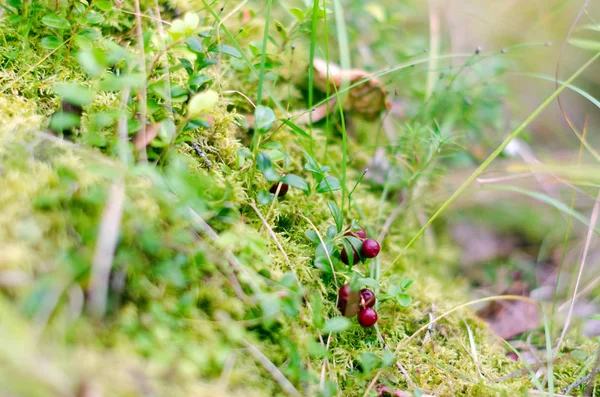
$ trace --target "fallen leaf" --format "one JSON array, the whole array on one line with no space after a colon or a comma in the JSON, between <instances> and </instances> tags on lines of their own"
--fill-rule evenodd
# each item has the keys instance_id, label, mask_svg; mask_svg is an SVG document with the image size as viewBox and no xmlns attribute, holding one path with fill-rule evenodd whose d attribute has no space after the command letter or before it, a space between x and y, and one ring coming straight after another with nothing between
<instances>
[{"instance_id":1,"label":"fallen leaf","mask_svg":"<svg viewBox=\"0 0 600 397\"><path fill-rule=\"evenodd\" d=\"M343 105L344 109L355 112L367 119L376 119L383 111L390 110L392 106L391 102L387 98L387 92L378 79L367 72L359 69L343 70L337 65L319 58L315 58L313 62L313 67L316 72L314 81L317 88L323 91L335 92L335 89L339 89L344 81L351 85L361 82L351 89Z\"/></svg>"},{"instance_id":2,"label":"fallen leaf","mask_svg":"<svg viewBox=\"0 0 600 397\"><path fill-rule=\"evenodd\" d=\"M538 327L540 315L538 306L533 303L527 301L519 300L509 301L503 300L490 302L487 306L479 310L477 314L485 320L493 331L503 339L509 339L524 332L534 329ZM526 283L521 281L516 281L506 290L504 294L511 295L517 295L528 296Z\"/></svg>"}]
</instances>

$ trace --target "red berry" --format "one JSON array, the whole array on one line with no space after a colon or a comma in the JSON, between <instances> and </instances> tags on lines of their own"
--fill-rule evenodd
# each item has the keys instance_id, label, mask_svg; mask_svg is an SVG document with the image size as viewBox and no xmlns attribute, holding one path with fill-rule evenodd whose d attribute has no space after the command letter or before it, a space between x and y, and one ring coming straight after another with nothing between
<instances>
[{"instance_id":1,"label":"red berry","mask_svg":"<svg viewBox=\"0 0 600 397\"><path fill-rule=\"evenodd\" d=\"M377 322L378 317L377 313L373 308L369 307L364 307L359 311L358 316L358 321L361 326L366 328L371 327Z\"/></svg>"},{"instance_id":2,"label":"red berry","mask_svg":"<svg viewBox=\"0 0 600 397\"><path fill-rule=\"evenodd\" d=\"M365 239L366 237L366 233L365 229L361 227L361 229L357 231L352 231L348 230L343 234L346 236L352 236L361 239Z\"/></svg>"},{"instance_id":3,"label":"red berry","mask_svg":"<svg viewBox=\"0 0 600 397\"><path fill-rule=\"evenodd\" d=\"M361 302L361 306L364 307L372 307L376 304L376 299L375 295L371 290L367 289L362 289L360 290Z\"/></svg>"},{"instance_id":4,"label":"red berry","mask_svg":"<svg viewBox=\"0 0 600 397\"><path fill-rule=\"evenodd\" d=\"M380 247L379 243L375 240L371 239L365 239L363 242L361 249L361 253L364 257L369 258L374 258L378 255L380 251Z\"/></svg>"},{"instance_id":5,"label":"red berry","mask_svg":"<svg viewBox=\"0 0 600 397\"><path fill-rule=\"evenodd\" d=\"M516 353L512 352L510 352L506 354L506 357L515 361L519 361L519 357Z\"/></svg>"},{"instance_id":6,"label":"red berry","mask_svg":"<svg viewBox=\"0 0 600 397\"><path fill-rule=\"evenodd\" d=\"M343 248L340 255L340 258L344 264L348 265L349 263L349 259L348 254L345 248ZM358 263L360 259L359 255L354 248L353 246L352 249L354 256L353 265L357 264Z\"/></svg>"},{"instance_id":7,"label":"red berry","mask_svg":"<svg viewBox=\"0 0 600 397\"><path fill-rule=\"evenodd\" d=\"M285 196L288 191L289 187L287 184L279 182L278 182L273 185L272 185L270 189L270 193L275 194L277 193L278 186L281 185L281 187L279 190L279 192L278 197L282 197Z\"/></svg>"},{"instance_id":8,"label":"red berry","mask_svg":"<svg viewBox=\"0 0 600 397\"><path fill-rule=\"evenodd\" d=\"M358 291L352 291L349 284L346 284L340 288L338 295L337 307L344 316L348 317L352 317L356 315L358 311L359 307L359 300L360 295Z\"/></svg>"}]
</instances>

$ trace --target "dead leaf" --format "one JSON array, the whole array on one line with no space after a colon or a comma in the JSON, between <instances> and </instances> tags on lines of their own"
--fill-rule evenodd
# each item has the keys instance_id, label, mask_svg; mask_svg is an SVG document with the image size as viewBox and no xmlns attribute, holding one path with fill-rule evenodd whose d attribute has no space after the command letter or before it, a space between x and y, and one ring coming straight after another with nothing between
<instances>
[{"instance_id":1,"label":"dead leaf","mask_svg":"<svg viewBox=\"0 0 600 397\"><path fill-rule=\"evenodd\" d=\"M533 303L521 300L509 301L492 301L485 307L479 310L477 314L485 320L493 331L503 339L509 339L524 332L537 328L539 323L540 316L538 306ZM503 293L509 295L517 295L528 296L526 283L520 281L516 281Z\"/></svg>"},{"instance_id":2,"label":"dead leaf","mask_svg":"<svg viewBox=\"0 0 600 397\"><path fill-rule=\"evenodd\" d=\"M159 122L149 126L145 130L145 134L143 129L137 132L133 139L134 146L137 152L138 152L145 148L150 144L152 140L156 138L163 122Z\"/></svg>"},{"instance_id":3,"label":"dead leaf","mask_svg":"<svg viewBox=\"0 0 600 397\"><path fill-rule=\"evenodd\" d=\"M376 119L383 111L391 109L392 104L387 98L387 92L379 80L366 71L358 69L344 70L337 65L319 58L315 58L313 62L313 67L316 71L315 80L315 86L322 91L327 92L335 92L335 89L339 89L345 80L351 85L361 82L350 90L343 106L345 110L353 111L370 120Z\"/></svg>"}]
</instances>

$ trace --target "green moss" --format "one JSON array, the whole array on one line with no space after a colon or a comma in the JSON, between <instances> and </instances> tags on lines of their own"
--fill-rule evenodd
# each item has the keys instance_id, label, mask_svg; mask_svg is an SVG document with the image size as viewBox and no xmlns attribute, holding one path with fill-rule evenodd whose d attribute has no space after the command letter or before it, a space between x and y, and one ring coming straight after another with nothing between
<instances>
[{"instance_id":1,"label":"green moss","mask_svg":"<svg viewBox=\"0 0 600 397\"><path fill-rule=\"evenodd\" d=\"M299 389L317 396L322 375L344 396L362 395L380 368L384 371L380 381L405 391L414 382L418 387L446 395L514 395L533 386L525 376L498 383L493 380L518 370L521 366L505 357L505 347L491 336L482 321L466 308L439 321L430 333L413 334L428 323L431 309L437 317L469 299L467 283L453 275L459 253L442 232L433 253L419 242L397 261L393 261L421 225L412 211L404 211L391 226L379 259L382 271L379 286L382 292L411 278L414 282L409 291L415 301L407 308L388 301L380 303L378 326L390 350L400 346L396 357L384 348L373 329L363 329L354 322L347 331L332 335L327 353L320 341L319 318L329 319L339 315L335 306L337 287L352 275L344 268L337 269L338 286L313 264L315 247L305 235L310 220L322 235L333 222L327 204L331 196L292 189L284 198L267 205L256 204L257 190L270 187L250 161L238 168L237 152L250 137L238 124L241 113L252 112L247 102L230 91L253 92L258 84L236 60L221 63L210 71L222 96L210 115L212 126L187 132L187 142L196 142L205 155L200 155L187 143L178 141L155 168L143 163L128 166L85 145L87 129L72 144L40 132L58 101L50 93L51 84L87 80L71 57L63 68L55 57L44 58L40 45L41 34L30 35L27 50L36 66L34 74L24 62L10 61L0 75L0 82L11 87L0 95L0 269L0 274L17 275L13 284L1 285L0 326L4 340L0 349L0 382L13 394L26 396L79 395L81 387L98 388L106 396L169 395L282 395L279 384L248 351L244 342L253 344ZM125 179L126 196L112 268L106 317L99 321L87 313L87 294L101 220L111 192L110 185ZM381 187L361 184L355 192L345 222L360 218L363 225L377 231L397 204L381 199ZM308 176L303 169L304 145L285 127L262 140L280 144L290 160L277 162L278 170ZM337 134L315 129L313 149L328 156L329 165L342 164L341 143ZM349 142L348 186L353 186L370 160L361 142ZM556 383L563 388L574 380L584 364L568 358L556 365ZM290 85L295 76L287 76L272 89L275 97L291 99L292 108L304 108L299 91ZM107 21L102 27L104 33L114 39L133 26L130 16ZM109 110L118 104L117 94L103 94L89 107L89 113ZM240 40L250 43L261 30L256 21ZM7 43L15 42L20 34L12 28L1 28ZM478 362L472 356L466 325L473 332ZM253 206L264 216L282 249L276 244ZM373 125L358 122L359 136L367 136ZM591 353L591 345L575 340L572 347ZM397 358L412 379L410 383L394 363ZM367 278L370 266L358 265L355 270ZM201 217L217 234L209 233L195 217ZM173 75L173 81L183 83L185 75L181 71ZM273 58L285 66L287 51ZM106 139L114 139L113 127L106 130ZM427 208L430 198L424 197L419 208Z\"/></svg>"}]
</instances>

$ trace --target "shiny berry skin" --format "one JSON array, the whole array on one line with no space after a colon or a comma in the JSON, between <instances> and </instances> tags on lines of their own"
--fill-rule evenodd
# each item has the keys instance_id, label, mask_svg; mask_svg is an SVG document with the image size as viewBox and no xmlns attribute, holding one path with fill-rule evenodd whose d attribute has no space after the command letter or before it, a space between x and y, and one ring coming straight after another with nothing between
<instances>
[{"instance_id":1,"label":"shiny berry skin","mask_svg":"<svg viewBox=\"0 0 600 397\"><path fill-rule=\"evenodd\" d=\"M275 194L277 193L278 186L281 184L281 189L280 187L278 197L282 197L285 196L288 191L289 187L287 184L279 182L278 182L273 185L272 185L270 189L270 193Z\"/></svg>"},{"instance_id":2,"label":"shiny berry skin","mask_svg":"<svg viewBox=\"0 0 600 397\"><path fill-rule=\"evenodd\" d=\"M362 289L360 290L361 302L361 307L372 307L376 304L376 299L375 295L372 290L366 289Z\"/></svg>"},{"instance_id":3,"label":"shiny berry skin","mask_svg":"<svg viewBox=\"0 0 600 397\"><path fill-rule=\"evenodd\" d=\"M347 252L345 248L343 248L340 254L340 258L344 264L349 265L349 258ZM359 263L360 259L359 255L354 248L353 246L352 249L354 256L353 265L355 265Z\"/></svg>"},{"instance_id":4,"label":"shiny berry skin","mask_svg":"<svg viewBox=\"0 0 600 397\"><path fill-rule=\"evenodd\" d=\"M346 284L340 288L338 295L337 307L344 316L348 317L352 317L356 315L359 309L359 304L360 296L359 291L352 291L349 284Z\"/></svg>"},{"instance_id":5,"label":"shiny berry skin","mask_svg":"<svg viewBox=\"0 0 600 397\"><path fill-rule=\"evenodd\" d=\"M377 313L373 308L369 307L364 307L359 311L358 316L358 321L361 326L365 328L372 327L377 321L378 317Z\"/></svg>"},{"instance_id":6,"label":"shiny berry skin","mask_svg":"<svg viewBox=\"0 0 600 397\"><path fill-rule=\"evenodd\" d=\"M361 240L366 238L366 233L365 229L361 227L361 229L357 231L351 231L349 230L344 233L345 236L352 236L361 239Z\"/></svg>"},{"instance_id":7,"label":"shiny berry skin","mask_svg":"<svg viewBox=\"0 0 600 397\"><path fill-rule=\"evenodd\" d=\"M378 255L380 251L380 247L379 243L375 240L371 239L365 239L363 242L361 249L361 253L364 257L369 258L374 258Z\"/></svg>"}]
</instances>

